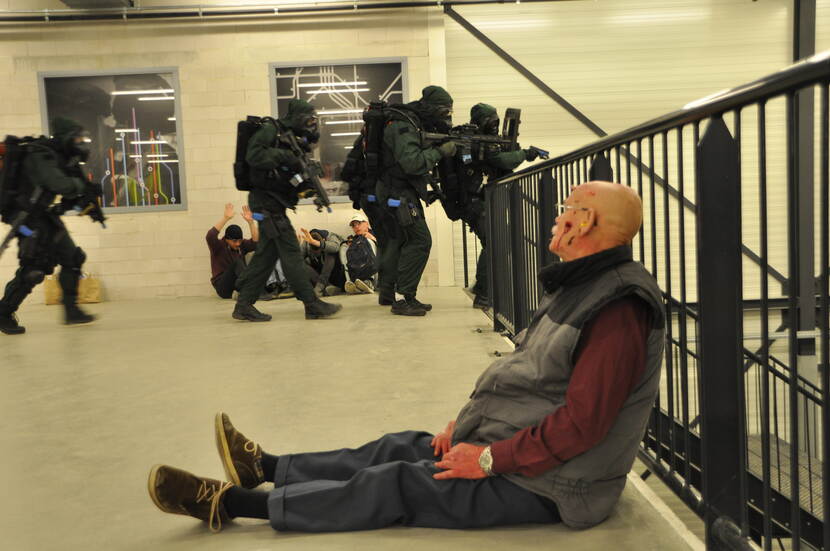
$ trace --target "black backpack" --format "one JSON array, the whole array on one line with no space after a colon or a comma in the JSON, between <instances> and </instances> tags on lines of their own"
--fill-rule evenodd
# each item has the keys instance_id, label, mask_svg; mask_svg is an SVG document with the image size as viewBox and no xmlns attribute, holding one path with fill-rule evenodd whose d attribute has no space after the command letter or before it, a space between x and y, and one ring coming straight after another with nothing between
<instances>
[{"instance_id":1,"label":"black backpack","mask_svg":"<svg viewBox=\"0 0 830 551\"><path fill-rule=\"evenodd\" d=\"M10 224L15 214L20 208L19 194L21 190L22 179L20 175L22 164L28 149L26 146L38 139L30 136L20 137L8 135L0 145L0 221Z\"/></svg>"},{"instance_id":2,"label":"black backpack","mask_svg":"<svg viewBox=\"0 0 830 551\"><path fill-rule=\"evenodd\" d=\"M235 159L233 165L233 169L236 187L239 191L251 191L253 188L250 175L250 169L246 161L246 155L250 139L262 126L265 121L274 121L269 117L248 116L245 120L237 122L237 135Z\"/></svg>"},{"instance_id":3,"label":"black backpack","mask_svg":"<svg viewBox=\"0 0 830 551\"><path fill-rule=\"evenodd\" d=\"M353 279L370 279L378 270L378 266L377 257L368 238L362 235L354 235L346 252L347 268L350 274Z\"/></svg>"}]
</instances>

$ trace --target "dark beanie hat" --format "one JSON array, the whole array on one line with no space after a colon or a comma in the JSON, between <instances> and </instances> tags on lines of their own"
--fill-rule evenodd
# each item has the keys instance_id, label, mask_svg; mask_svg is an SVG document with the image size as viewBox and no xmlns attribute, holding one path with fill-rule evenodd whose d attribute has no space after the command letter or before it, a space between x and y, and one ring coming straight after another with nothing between
<instances>
[{"instance_id":1,"label":"dark beanie hat","mask_svg":"<svg viewBox=\"0 0 830 551\"><path fill-rule=\"evenodd\" d=\"M453 100L450 94L442 87L434 85L426 86L422 91L422 96L421 101L428 104L436 105L453 106Z\"/></svg>"},{"instance_id":2,"label":"dark beanie hat","mask_svg":"<svg viewBox=\"0 0 830 551\"><path fill-rule=\"evenodd\" d=\"M230 239L235 240L243 238L243 234L242 230L239 225L232 224L227 227L224 235L223 239Z\"/></svg>"}]
</instances>

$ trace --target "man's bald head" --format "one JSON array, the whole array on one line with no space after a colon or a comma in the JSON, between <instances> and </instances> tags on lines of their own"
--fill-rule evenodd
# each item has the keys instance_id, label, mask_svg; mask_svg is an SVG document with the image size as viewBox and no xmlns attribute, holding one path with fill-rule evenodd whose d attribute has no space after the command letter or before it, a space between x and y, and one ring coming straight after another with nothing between
<instances>
[{"instance_id":1,"label":"man's bald head","mask_svg":"<svg viewBox=\"0 0 830 551\"><path fill-rule=\"evenodd\" d=\"M630 243L639 230L642 219L642 203L636 192L627 186L605 181L590 181L574 188L565 202L566 210L557 217L549 249L564 260L572 260L621 245Z\"/></svg>"}]
</instances>

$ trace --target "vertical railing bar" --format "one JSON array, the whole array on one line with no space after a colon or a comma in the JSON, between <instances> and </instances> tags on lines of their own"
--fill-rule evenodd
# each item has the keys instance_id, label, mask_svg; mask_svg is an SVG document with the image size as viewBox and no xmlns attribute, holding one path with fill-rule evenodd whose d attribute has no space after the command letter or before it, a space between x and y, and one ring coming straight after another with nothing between
<instances>
[{"instance_id":1,"label":"vertical railing bar","mask_svg":"<svg viewBox=\"0 0 830 551\"><path fill-rule=\"evenodd\" d=\"M764 551L771 551L772 541L771 510L771 483L770 446L769 377L769 331L768 246L768 223L766 156L766 103L761 101L758 105L758 139L760 238L761 273L760 277L761 299L761 358L763 362L761 366L761 383L762 389L760 394L762 451L763 503L763 529Z\"/></svg>"},{"instance_id":2,"label":"vertical railing bar","mask_svg":"<svg viewBox=\"0 0 830 551\"><path fill-rule=\"evenodd\" d=\"M652 269L651 271L654 278L659 281L657 265L657 248L656 237L657 233L655 185L654 174L655 163L654 144L654 135L648 135L650 184L649 188L650 200L650 238ZM662 409L660 392L658 392L654 404L655 410L658 414L656 417L656 432L658 444L658 448L661 449L663 444L661 440L663 435L662 426L662 417L661 413ZM662 454L658 454L658 461L662 461Z\"/></svg>"},{"instance_id":3,"label":"vertical railing bar","mask_svg":"<svg viewBox=\"0 0 830 551\"><path fill-rule=\"evenodd\" d=\"M798 183L798 147L794 131L794 127L797 114L794 93L788 93L786 119L787 147L788 234L789 279L788 283L789 307L789 352L790 374L789 380L790 486L791 512L790 527L793 551L801 551L801 519L799 461L798 375L798 349L797 345L798 315L799 250L798 243L799 188Z\"/></svg>"},{"instance_id":4,"label":"vertical railing bar","mask_svg":"<svg viewBox=\"0 0 830 551\"><path fill-rule=\"evenodd\" d=\"M666 187L663 188L664 263L665 293L670 299L673 298L671 276L671 227L670 220L669 195L667 188L670 184L670 180L668 164L668 130L661 133L662 145L662 154L663 176ZM669 475L673 477L675 469L674 465L676 454L675 438L674 391L674 376L672 358L667 346L666 351L667 395L667 404L669 423L668 431L670 455ZM671 343L673 339L672 322L672 303L669 299L665 305L666 311L666 335Z\"/></svg>"},{"instance_id":5,"label":"vertical railing bar","mask_svg":"<svg viewBox=\"0 0 830 551\"><path fill-rule=\"evenodd\" d=\"M740 418L738 422L739 434L742 441L739 447L741 471L737 474L740 479L740 488L744 495L741 496L741 516L738 520L744 537L749 534L749 524L746 492L748 481L747 472L748 464L747 460L748 452L745 376L741 374L738 378L738 397L740 406L738 410ZM735 140L737 147L737 189L739 204L743 205L742 154L742 138L741 107L733 111ZM740 291L736 306L741 314L737 324L736 331L739 343L743 343L744 330L743 325L743 309L742 305L743 297L743 270L739 270L738 274ZM738 208L737 213L739 218L737 227L741 233L739 237L739 243L743 243L742 208Z\"/></svg>"},{"instance_id":6,"label":"vertical railing bar","mask_svg":"<svg viewBox=\"0 0 830 551\"><path fill-rule=\"evenodd\" d=\"M615 181L622 184L621 164L621 160L620 147L618 144L615 148L616 162Z\"/></svg>"},{"instance_id":7,"label":"vertical railing bar","mask_svg":"<svg viewBox=\"0 0 830 551\"><path fill-rule=\"evenodd\" d=\"M692 149L693 155L694 178L697 179L698 156L698 146L700 142L700 121L694 121L693 126L693 145ZM700 408L700 362L695 360L695 383L696 388L693 395L694 399L696 416L698 417L701 415ZM695 324L695 337L699 340L699 330ZM699 258L696 253L695 258L695 264L699 264ZM695 196L694 204L698 204L699 198ZM696 293L699 302L699 286Z\"/></svg>"},{"instance_id":8,"label":"vertical railing bar","mask_svg":"<svg viewBox=\"0 0 830 551\"><path fill-rule=\"evenodd\" d=\"M646 266L645 247L645 229L643 228L639 233L639 238L640 260L643 265ZM638 195L643 199L642 167L637 172L637 187ZM642 143L641 139L637 139L636 143L637 145L637 158L642 160Z\"/></svg>"},{"instance_id":9,"label":"vertical railing bar","mask_svg":"<svg viewBox=\"0 0 830 551\"><path fill-rule=\"evenodd\" d=\"M822 449L822 491L824 520L823 527L823 542L825 550L830 550L830 516L828 509L830 505L830 296L830 205L830 124L830 84L825 83L821 86L820 161L820 220L821 232L820 247L821 269L819 285L821 314L819 321L821 336L821 356L823 365L820 372L822 393L822 432L823 436Z\"/></svg>"},{"instance_id":10,"label":"vertical railing bar","mask_svg":"<svg viewBox=\"0 0 830 551\"><path fill-rule=\"evenodd\" d=\"M649 179L650 211L650 223L651 227L650 238L650 255L652 263L652 275L658 280L657 256L656 227L657 223L656 218L655 176L654 169L655 162L654 157L654 135L648 136L649 156Z\"/></svg>"},{"instance_id":11,"label":"vertical railing bar","mask_svg":"<svg viewBox=\"0 0 830 551\"><path fill-rule=\"evenodd\" d=\"M691 480L691 462L690 453L691 445L689 421L689 408L688 353L686 275L685 211L682 202L684 196L683 129L681 125L677 130L678 172L678 190L681 200L680 205L678 209L679 215L678 225L679 237L680 291L680 307L678 320L681 348L680 360L682 405L682 415L684 431L684 453L685 457L684 490L689 491Z\"/></svg>"}]
</instances>

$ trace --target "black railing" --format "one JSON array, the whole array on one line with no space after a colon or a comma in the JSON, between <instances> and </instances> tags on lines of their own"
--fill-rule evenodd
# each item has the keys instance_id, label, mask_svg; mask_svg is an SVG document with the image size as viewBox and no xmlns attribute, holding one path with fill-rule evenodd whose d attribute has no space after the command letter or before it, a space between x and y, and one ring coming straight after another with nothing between
<instances>
[{"instance_id":1,"label":"black railing","mask_svg":"<svg viewBox=\"0 0 830 551\"><path fill-rule=\"evenodd\" d=\"M828 412L830 358L828 179L828 88L830 81L829 51L754 82L690 104L677 111L488 184L491 312L495 329L514 334L526 327L543 292L535 276L542 265L558 260L547 250L556 203L565 199L573 186L595 179L613 181L636 189L644 203L643 225L633 244L634 255L656 278L664 294L668 326L661 388L639 457L706 520L708 549L744 549L749 537L768 551L777 539L788 540L790 549L830 549L830 525L823 505L830 496L827 455L830 450L830 416Z\"/></svg>"}]
</instances>

